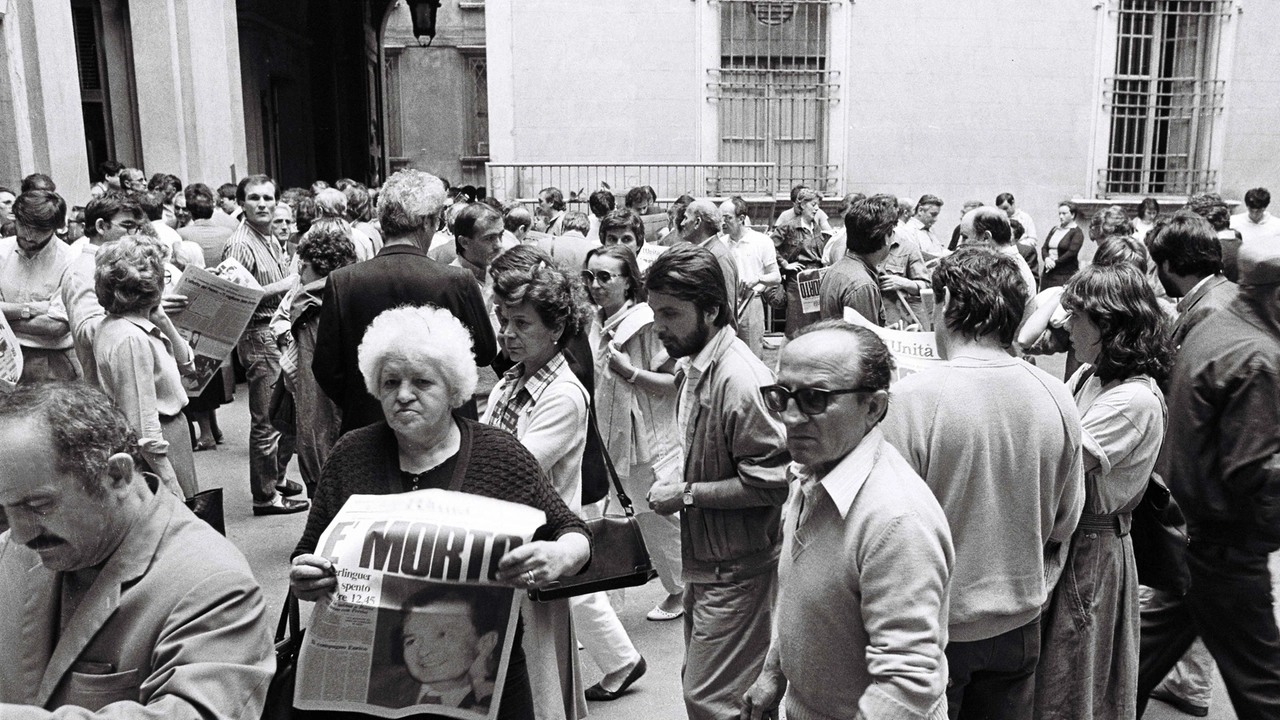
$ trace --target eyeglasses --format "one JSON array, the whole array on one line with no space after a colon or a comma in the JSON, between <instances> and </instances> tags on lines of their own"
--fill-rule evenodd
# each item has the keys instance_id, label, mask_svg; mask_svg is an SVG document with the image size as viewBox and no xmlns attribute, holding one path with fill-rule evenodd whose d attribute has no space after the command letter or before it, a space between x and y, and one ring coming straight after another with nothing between
<instances>
[{"instance_id":1,"label":"eyeglasses","mask_svg":"<svg viewBox=\"0 0 1280 720\"><path fill-rule=\"evenodd\" d=\"M785 412L790 400L794 399L798 409L802 414L811 416L826 412L833 396L866 392L873 392L877 389L863 387L833 390L816 388L800 388L792 390L776 384L759 388L766 406L770 411L780 414Z\"/></svg>"},{"instance_id":2,"label":"eyeglasses","mask_svg":"<svg viewBox=\"0 0 1280 720\"><path fill-rule=\"evenodd\" d=\"M605 285L611 282L615 278L627 277L619 274L614 274L607 271L600 270L596 271L583 270L581 273L581 278L584 285L591 285L593 281L597 282L601 285Z\"/></svg>"},{"instance_id":3,"label":"eyeglasses","mask_svg":"<svg viewBox=\"0 0 1280 720\"><path fill-rule=\"evenodd\" d=\"M128 235L136 235L141 229L141 224L131 220L124 220L116 223L112 223L108 222L108 225L114 225L121 228Z\"/></svg>"}]
</instances>

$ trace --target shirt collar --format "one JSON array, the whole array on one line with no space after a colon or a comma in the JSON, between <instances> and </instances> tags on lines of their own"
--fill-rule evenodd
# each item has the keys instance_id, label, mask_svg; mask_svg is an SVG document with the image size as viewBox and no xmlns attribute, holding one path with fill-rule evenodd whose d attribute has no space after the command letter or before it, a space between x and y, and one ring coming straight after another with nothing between
<instances>
[{"instance_id":1,"label":"shirt collar","mask_svg":"<svg viewBox=\"0 0 1280 720\"><path fill-rule=\"evenodd\" d=\"M522 389L529 393L532 398L536 398L554 381L566 364L563 354L558 352L546 363L524 381ZM520 363L508 370L504 377L516 383L524 377L525 369L524 363Z\"/></svg>"},{"instance_id":2,"label":"shirt collar","mask_svg":"<svg viewBox=\"0 0 1280 720\"><path fill-rule=\"evenodd\" d=\"M691 359L687 358L682 360L685 370L691 369L700 374L705 372L723 351L724 347L736 336L730 327L726 326L715 335L708 342L698 354Z\"/></svg>"},{"instance_id":3,"label":"shirt collar","mask_svg":"<svg viewBox=\"0 0 1280 720\"><path fill-rule=\"evenodd\" d=\"M131 323L138 327L150 335L159 335L159 328L149 319L131 315L119 315L118 317Z\"/></svg>"},{"instance_id":4,"label":"shirt collar","mask_svg":"<svg viewBox=\"0 0 1280 720\"><path fill-rule=\"evenodd\" d=\"M803 486L815 481L824 488L841 514L842 519L846 517L853 502L865 482L878 459L883 441L883 433L877 425L865 435L857 447L840 461L826 476L819 480L813 476L802 466L796 465L796 476L800 478Z\"/></svg>"}]
</instances>

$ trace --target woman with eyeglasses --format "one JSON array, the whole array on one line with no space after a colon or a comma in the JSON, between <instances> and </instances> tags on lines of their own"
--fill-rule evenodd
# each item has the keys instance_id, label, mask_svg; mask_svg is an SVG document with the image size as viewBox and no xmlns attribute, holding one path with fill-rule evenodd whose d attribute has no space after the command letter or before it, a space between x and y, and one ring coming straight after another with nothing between
<instances>
[{"instance_id":1,"label":"woman with eyeglasses","mask_svg":"<svg viewBox=\"0 0 1280 720\"><path fill-rule=\"evenodd\" d=\"M1043 642L1035 689L1036 718L1134 718L1136 714L1139 651L1138 577L1129 530L1132 513L1143 497L1163 442L1166 411L1159 383L1166 378L1171 365L1170 325L1144 273L1127 263L1090 266L1071 279L1062 295L1073 352L1082 365L1068 383L1080 412L1085 475L1084 509L1073 537L1061 577L1042 618Z\"/></svg>"},{"instance_id":2,"label":"woman with eyeglasses","mask_svg":"<svg viewBox=\"0 0 1280 720\"><path fill-rule=\"evenodd\" d=\"M632 499L645 499L656 479L680 479L684 456L674 420L676 398L675 365L653 329L653 312L645 301L645 293L635 253L626 245L610 245L590 251L582 278L598 310L599 350L597 354L595 398L598 428L625 490ZM651 511L644 502L636 505L637 519L667 596L645 616L651 621L676 620L683 614L679 515L660 515Z\"/></svg>"}]
</instances>

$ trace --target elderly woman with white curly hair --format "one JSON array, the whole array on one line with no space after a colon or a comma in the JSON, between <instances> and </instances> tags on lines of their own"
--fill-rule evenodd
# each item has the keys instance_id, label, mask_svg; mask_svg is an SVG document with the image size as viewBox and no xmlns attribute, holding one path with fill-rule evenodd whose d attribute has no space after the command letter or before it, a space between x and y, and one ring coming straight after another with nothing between
<instances>
[{"instance_id":1,"label":"elderly woman with white curly hair","mask_svg":"<svg viewBox=\"0 0 1280 720\"><path fill-rule=\"evenodd\" d=\"M472 397L477 380L471 337L461 322L443 308L404 306L383 312L371 323L359 348L359 365L369 392L379 399L386 421L351 431L341 438L326 461L303 536L296 548L289 580L293 593L302 600L313 601L333 591L336 581L332 563L314 553L320 536L351 494L388 494L430 488L467 492L532 506L545 512L548 524L539 530L535 541L508 552L499 562L499 580L518 588L538 587L582 569L590 557L590 539L585 525L553 489L541 471L537 460L512 434L459 417L454 411ZM524 628L520 625L517 632L498 717L532 719L534 712L526 661L520 639Z\"/></svg>"},{"instance_id":2,"label":"elderly woman with white curly hair","mask_svg":"<svg viewBox=\"0 0 1280 720\"><path fill-rule=\"evenodd\" d=\"M182 411L189 401L182 382L182 371L194 372L190 348L161 307L168 248L158 239L146 236L125 236L100 248L95 259L95 290L98 301L107 313L94 338L93 349L101 389L115 401L139 436L140 450L147 464L168 488L189 499L198 489L190 436Z\"/></svg>"}]
</instances>

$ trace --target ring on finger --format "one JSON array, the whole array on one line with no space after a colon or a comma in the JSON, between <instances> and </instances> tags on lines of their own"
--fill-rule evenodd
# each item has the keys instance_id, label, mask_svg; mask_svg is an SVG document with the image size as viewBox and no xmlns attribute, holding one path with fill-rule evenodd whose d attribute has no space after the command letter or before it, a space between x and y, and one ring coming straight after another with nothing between
<instances>
[{"instance_id":1,"label":"ring on finger","mask_svg":"<svg viewBox=\"0 0 1280 720\"><path fill-rule=\"evenodd\" d=\"M524 573L524 578L529 586L533 586L535 583L535 578L533 570L529 570Z\"/></svg>"}]
</instances>

